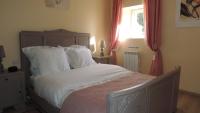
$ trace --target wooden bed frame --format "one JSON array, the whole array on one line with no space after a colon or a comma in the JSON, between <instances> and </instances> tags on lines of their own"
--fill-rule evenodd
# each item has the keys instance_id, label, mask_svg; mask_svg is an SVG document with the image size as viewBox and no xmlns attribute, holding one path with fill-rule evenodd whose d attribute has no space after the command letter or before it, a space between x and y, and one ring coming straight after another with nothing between
<instances>
[{"instance_id":1,"label":"wooden bed frame","mask_svg":"<svg viewBox=\"0 0 200 113\"><path fill-rule=\"evenodd\" d=\"M130 88L124 89L119 91L111 92L107 97L107 113L171 113L176 112L176 108L178 95L179 84L180 74L180 66L172 71L161 76L147 83L138 85ZM90 35L87 33L81 33L73 32L61 29L57 30L49 31L24 31L20 32L20 40L21 62L21 69L25 72L26 78L26 83L27 93L31 98L33 102L40 106L42 113L59 113L59 109L51 105L47 101L36 95L30 81L30 64L28 60L24 55L21 50L23 47L36 46L45 46L43 45L52 46L68 46L76 44L80 45L84 45L89 47L89 41Z\"/></svg>"}]
</instances>

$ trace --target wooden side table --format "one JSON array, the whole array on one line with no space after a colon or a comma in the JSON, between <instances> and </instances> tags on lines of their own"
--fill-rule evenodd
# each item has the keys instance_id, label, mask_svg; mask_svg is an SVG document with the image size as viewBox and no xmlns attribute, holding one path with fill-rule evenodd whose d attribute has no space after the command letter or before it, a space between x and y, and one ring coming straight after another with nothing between
<instances>
[{"instance_id":1,"label":"wooden side table","mask_svg":"<svg viewBox=\"0 0 200 113\"><path fill-rule=\"evenodd\" d=\"M93 59L98 63L106 64L110 64L110 56L108 55L103 56L93 55Z\"/></svg>"},{"instance_id":2,"label":"wooden side table","mask_svg":"<svg viewBox=\"0 0 200 113\"><path fill-rule=\"evenodd\" d=\"M25 81L24 72L20 71L16 71L18 72L10 72L12 73L5 72L0 74L0 112L2 112L2 109L8 107L13 106L17 108L18 107L22 105L23 106L25 102Z\"/></svg>"}]
</instances>

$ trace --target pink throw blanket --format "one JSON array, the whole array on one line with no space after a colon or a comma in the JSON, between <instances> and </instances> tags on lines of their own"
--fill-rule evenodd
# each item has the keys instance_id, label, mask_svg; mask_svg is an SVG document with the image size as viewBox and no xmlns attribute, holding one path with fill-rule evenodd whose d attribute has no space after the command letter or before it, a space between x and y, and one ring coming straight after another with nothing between
<instances>
[{"instance_id":1,"label":"pink throw blanket","mask_svg":"<svg viewBox=\"0 0 200 113\"><path fill-rule=\"evenodd\" d=\"M152 76L142 74L138 73L128 73L132 75L128 76L99 85L94 86L76 91L74 92L65 99L65 102L64 102L60 111L60 113L106 113L106 105L107 103L106 98L107 96L110 92L119 90L135 86L150 80L154 79L154 77Z\"/></svg>"}]
</instances>

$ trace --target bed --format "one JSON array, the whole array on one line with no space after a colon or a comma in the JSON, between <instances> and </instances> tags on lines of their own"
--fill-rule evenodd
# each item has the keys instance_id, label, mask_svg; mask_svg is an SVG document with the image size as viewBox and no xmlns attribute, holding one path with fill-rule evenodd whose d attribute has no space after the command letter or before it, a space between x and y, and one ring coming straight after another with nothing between
<instances>
[{"instance_id":1,"label":"bed","mask_svg":"<svg viewBox=\"0 0 200 113\"><path fill-rule=\"evenodd\" d=\"M21 62L21 69L25 72L26 78L26 82L27 94L30 96L31 100L39 106L41 111L45 113L73 113L73 111L67 111L72 108L72 110L79 108L81 110L74 112L75 113L111 113L171 113L176 112L177 99L179 86L180 72L180 66L171 71L161 76L156 78L151 76L133 72L129 73L124 73L118 74L123 77L116 79L92 86L88 87L75 91L68 96L65 100L60 108L54 105L42 97L37 94L31 81L30 65L29 61L23 53L21 49L25 47L36 46L60 46L81 45L89 47L89 41L90 35L87 33L81 33L73 32L62 29L50 31L24 31L20 32L20 40ZM98 101L99 97L102 102L90 103L86 99L91 99L95 100L95 97ZM96 98L92 92L97 92L100 91L102 92L96 93L100 96ZM98 66L102 67L111 66L101 64L101 65L96 65L97 69ZM125 82L132 78L133 82L129 81L130 83L129 85ZM125 77L126 74L131 74L129 78ZM106 87L112 87L112 90L107 90ZM116 66L114 70L118 70L119 67ZM95 66L89 68L91 71ZM122 83L125 83L124 87ZM134 85L130 85L134 83Z\"/></svg>"}]
</instances>

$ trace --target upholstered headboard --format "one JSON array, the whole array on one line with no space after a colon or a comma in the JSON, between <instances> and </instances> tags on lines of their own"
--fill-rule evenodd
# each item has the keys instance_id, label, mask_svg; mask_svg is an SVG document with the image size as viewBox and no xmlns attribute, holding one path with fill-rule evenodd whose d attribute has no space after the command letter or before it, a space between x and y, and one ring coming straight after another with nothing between
<instances>
[{"instance_id":1,"label":"upholstered headboard","mask_svg":"<svg viewBox=\"0 0 200 113\"><path fill-rule=\"evenodd\" d=\"M86 33L81 33L73 32L62 29L57 29L59 30L45 31L21 31L20 34L20 44L21 62L21 68L23 72L24 70L26 77L26 83L29 82L29 76L31 75L30 68L30 64L28 60L24 54L23 55L22 48L32 46L46 46L44 45L51 46L68 46L76 44L81 45L83 45L89 47L89 42L90 34Z\"/></svg>"}]
</instances>

